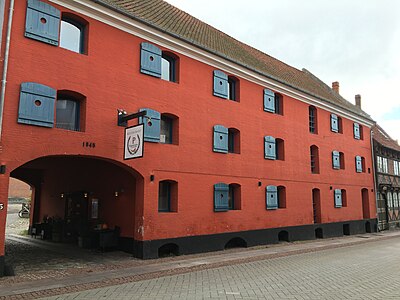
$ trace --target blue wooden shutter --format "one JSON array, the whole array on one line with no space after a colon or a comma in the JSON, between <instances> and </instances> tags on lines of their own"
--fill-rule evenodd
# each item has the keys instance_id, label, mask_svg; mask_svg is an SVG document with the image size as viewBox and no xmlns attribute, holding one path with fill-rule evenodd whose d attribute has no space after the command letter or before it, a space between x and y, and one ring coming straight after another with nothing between
<instances>
[{"instance_id":1,"label":"blue wooden shutter","mask_svg":"<svg viewBox=\"0 0 400 300\"><path fill-rule=\"evenodd\" d=\"M276 158L276 142L274 137L270 136L265 136L264 139L264 158L267 159L275 160Z\"/></svg>"},{"instance_id":2,"label":"blue wooden shutter","mask_svg":"<svg viewBox=\"0 0 400 300\"><path fill-rule=\"evenodd\" d=\"M362 160L361 156L357 156L355 157L356 165L356 172L361 173L362 171Z\"/></svg>"},{"instance_id":3,"label":"blue wooden shutter","mask_svg":"<svg viewBox=\"0 0 400 300\"><path fill-rule=\"evenodd\" d=\"M213 151L215 152L228 153L228 129L221 125L215 125L213 131Z\"/></svg>"},{"instance_id":4,"label":"blue wooden shutter","mask_svg":"<svg viewBox=\"0 0 400 300\"><path fill-rule=\"evenodd\" d=\"M360 139L360 125L358 123L354 123L354 138L356 139Z\"/></svg>"},{"instance_id":5,"label":"blue wooden shutter","mask_svg":"<svg viewBox=\"0 0 400 300\"><path fill-rule=\"evenodd\" d=\"M18 123L41 126L46 127L54 127L54 108L56 96L56 90L44 85L30 82L26 82L21 84L20 98L18 116Z\"/></svg>"},{"instance_id":6,"label":"blue wooden shutter","mask_svg":"<svg viewBox=\"0 0 400 300\"><path fill-rule=\"evenodd\" d=\"M340 155L339 151L333 151L332 154L332 165L334 169L340 169Z\"/></svg>"},{"instance_id":7,"label":"blue wooden shutter","mask_svg":"<svg viewBox=\"0 0 400 300\"><path fill-rule=\"evenodd\" d=\"M61 15L59 10L52 6L46 3L36 0L28 0L26 15L25 33L25 37L33 39L53 45L58 46L59 42L59 35L60 17Z\"/></svg>"},{"instance_id":8,"label":"blue wooden shutter","mask_svg":"<svg viewBox=\"0 0 400 300\"><path fill-rule=\"evenodd\" d=\"M272 185L266 187L266 208L269 209L278 209L278 194L277 187Z\"/></svg>"},{"instance_id":9,"label":"blue wooden shutter","mask_svg":"<svg viewBox=\"0 0 400 300\"><path fill-rule=\"evenodd\" d=\"M214 70L213 87L213 95L219 97L227 99L228 97L228 76L224 73L223 72L218 70Z\"/></svg>"},{"instance_id":10,"label":"blue wooden shutter","mask_svg":"<svg viewBox=\"0 0 400 300\"><path fill-rule=\"evenodd\" d=\"M274 92L268 89L264 89L264 111L272 112L274 113L276 112L275 107L275 96Z\"/></svg>"},{"instance_id":11,"label":"blue wooden shutter","mask_svg":"<svg viewBox=\"0 0 400 300\"><path fill-rule=\"evenodd\" d=\"M229 185L228 185L224 183L218 183L214 185L214 211L225 211L229 210Z\"/></svg>"},{"instance_id":12,"label":"blue wooden shutter","mask_svg":"<svg viewBox=\"0 0 400 300\"><path fill-rule=\"evenodd\" d=\"M159 112L151 109L145 108L143 108L138 111L147 111L147 112L146 116L142 117L139 118L139 124L143 123L144 125L144 141L151 142L159 142L160 140L160 119L161 117Z\"/></svg>"},{"instance_id":13,"label":"blue wooden shutter","mask_svg":"<svg viewBox=\"0 0 400 300\"><path fill-rule=\"evenodd\" d=\"M144 42L142 43L141 44L141 61L140 72L149 75L156 77L161 78L162 51L157 47L155 45L148 43Z\"/></svg>"},{"instance_id":14,"label":"blue wooden shutter","mask_svg":"<svg viewBox=\"0 0 400 300\"><path fill-rule=\"evenodd\" d=\"M335 189L334 194L335 207L338 208L342 207L342 191L339 189Z\"/></svg>"},{"instance_id":15,"label":"blue wooden shutter","mask_svg":"<svg viewBox=\"0 0 400 300\"><path fill-rule=\"evenodd\" d=\"M331 114L331 131L336 132L338 132L338 119L337 115L333 114Z\"/></svg>"}]
</instances>

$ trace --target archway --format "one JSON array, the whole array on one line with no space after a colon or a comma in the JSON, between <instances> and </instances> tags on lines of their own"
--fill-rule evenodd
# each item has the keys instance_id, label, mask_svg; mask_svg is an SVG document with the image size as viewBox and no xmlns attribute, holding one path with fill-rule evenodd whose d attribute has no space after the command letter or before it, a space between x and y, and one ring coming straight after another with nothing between
<instances>
[{"instance_id":1,"label":"archway","mask_svg":"<svg viewBox=\"0 0 400 300\"><path fill-rule=\"evenodd\" d=\"M30 227L30 233L37 238L62 243L67 243L71 246L104 250L110 248L123 250L133 253L134 249L135 220L139 218L141 211L140 209L143 197L143 177L135 170L120 162L91 156L46 156L30 161L11 171L10 176L28 183L32 188L32 196Z\"/></svg>"}]
</instances>

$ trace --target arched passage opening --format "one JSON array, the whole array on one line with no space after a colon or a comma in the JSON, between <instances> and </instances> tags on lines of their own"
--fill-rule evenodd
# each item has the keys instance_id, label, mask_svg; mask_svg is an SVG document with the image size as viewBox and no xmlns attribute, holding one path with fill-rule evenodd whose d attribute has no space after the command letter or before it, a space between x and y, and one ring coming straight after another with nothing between
<instances>
[{"instance_id":1,"label":"arched passage opening","mask_svg":"<svg viewBox=\"0 0 400 300\"><path fill-rule=\"evenodd\" d=\"M143 177L135 170L120 162L91 156L60 156L41 157L26 163L11 171L10 176L28 184L32 187L31 215L29 223L30 234L36 238L66 244L70 247L94 248L99 250L118 249L134 254L135 226L142 214L143 194ZM7 263L7 244L5 258Z\"/></svg>"}]
</instances>

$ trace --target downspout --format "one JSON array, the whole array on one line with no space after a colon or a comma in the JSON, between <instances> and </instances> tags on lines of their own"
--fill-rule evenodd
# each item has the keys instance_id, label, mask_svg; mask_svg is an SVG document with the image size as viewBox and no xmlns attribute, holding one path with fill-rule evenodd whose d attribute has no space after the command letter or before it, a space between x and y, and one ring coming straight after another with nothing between
<instances>
[{"instance_id":1,"label":"downspout","mask_svg":"<svg viewBox=\"0 0 400 300\"><path fill-rule=\"evenodd\" d=\"M371 127L370 141L371 145L372 163L372 169L374 185L375 194L376 210L377 228L378 232L379 230L379 222L378 203L378 186L376 177L375 166L375 154L373 142L373 131Z\"/></svg>"},{"instance_id":2,"label":"downspout","mask_svg":"<svg viewBox=\"0 0 400 300\"><path fill-rule=\"evenodd\" d=\"M7 71L8 69L9 53L11 37L11 31L13 15L14 7L14 0L10 0L10 4L9 11L7 28L6 39L5 53L4 58L3 73L1 82L0 103L0 142L2 138L3 113L6 87Z\"/></svg>"}]
</instances>

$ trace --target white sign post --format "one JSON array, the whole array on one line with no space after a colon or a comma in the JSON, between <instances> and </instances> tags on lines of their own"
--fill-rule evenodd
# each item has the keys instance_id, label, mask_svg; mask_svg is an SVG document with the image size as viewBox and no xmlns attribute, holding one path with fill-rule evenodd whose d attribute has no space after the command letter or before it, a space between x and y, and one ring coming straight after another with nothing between
<instances>
[{"instance_id":1,"label":"white sign post","mask_svg":"<svg viewBox=\"0 0 400 300\"><path fill-rule=\"evenodd\" d=\"M144 127L143 123L138 125L133 126L126 128L125 127L124 149L124 160L132 159L137 158L143 157L143 151L144 143L143 139L144 135Z\"/></svg>"}]
</instances>

